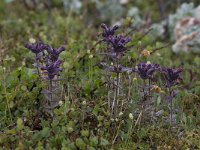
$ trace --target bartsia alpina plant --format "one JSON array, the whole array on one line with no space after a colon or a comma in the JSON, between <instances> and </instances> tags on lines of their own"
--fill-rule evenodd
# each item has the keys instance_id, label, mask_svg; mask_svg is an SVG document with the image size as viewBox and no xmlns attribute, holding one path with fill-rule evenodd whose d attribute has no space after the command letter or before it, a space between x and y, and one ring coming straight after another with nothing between
<instances>
[{"instance_id":1,"label":"bartsia alpina plant","mask_svg":"<svg viewBox=\"0 0 200 150\"><path fill-rule=\"evenodd\" d=\"M141 121L144 115L145 104L146 100L150 100L151 96L151 87L154 85L151 85L151 81L153 78L153 74L154 76L155 72L159 70L160 66L158 64L154 64L145 62L142 62L140 63L136 66L134 70L139 76L143 81L143 85L139 87L141 87L140 93L141 95ZM147 86L146 80L148 80L148 84Z\"/></svg>"},{"instance_id":2,"label":"bartsia alpina plant","mask_svg":"<svg viewBox=\"0 0 200 150\"><path fill-rule=\"evenodd\" d=\"M143 80L150 79L153 77L154 72L158 70L159 69L159 65L157 64L153 64L149 63L151 64L143 62L141 63L139 63L136 68L135 71L135 73L136 71Z\"/></svg>"},{"instance_id":3,"label":"bartsia alpina plant","mask_svg":"<svg viewBox=\"0 0 200 150\"><path fill-rule=\"evenodd\" d=\"M126 45L128 43L132 40L130 39L132 38L121 35L115 35L115 31L120 27L116 25L111 28L110 29L107 25L103 24L101 26L103 29L102 36L103 40L107 45L107 49L108 51L104 53L104 54L113 59L118 59L122 57L126 51L127 50Z\"/></svg>"},{"instance_id":4,"label":"bartsia alpina plant","mask_svg":"<svg viewBox=\"0 0 200 150\"><path fill-rule=\"evenodd\" d=\"M62 61L58 59L60 54L66 49L62 46L57 49L56 49L49 45L44 44L41 42L37 42L39 43L30 43L25 45L25 47L35 54L36 57L35 62L36 63L35 67L37 68L38 74L40 79L48 81L48 89L43 89L42 93L44 94L46 100L43 105L44 110L53 115L52 110L59 105L59 99L56 95L55 93L57 93L57 89L59 89L57 82L59 81L59 73L62 71L61 66Z\"/></svg>"},{"instance_id":5,"label":"bartsia alpina plant","mask_svg":"<svg viewBox=\"0 0 200 150\"><path fill-rule=\"evenodd\" d=\"M46 72L42 72L47 74L49 78L47 78L51 80L56 76L54 75L59 75L59 73L62 69L60 67L61 62L58 58L61 52L62 52L66 49L62 46L57 49L54 48L49 45L44 44L40 42L37 43L31 43L25 44L25 48L29 49L29 50L35 54L36 54L36 61L37 65L36 66L38 70L46 70ZM48 53L43 53L46 51ZM41 54L41 55L38 54L42 53Z\"/></svg>"},{"instance_id":6,"label":"bartsia alpina plant","mask_svg":"<svg viewBox=\"0 0 200 150\"><path fill-rule=\"evenodd\" d=\"M176 95L176 93L172 87L180 83L180 80L182 80L180 76L180 73L184 70L180 68L175 69L171 68L162 68L161 71L163 73L165 81L165 84L168 89L169 93L169 96L166 98L169 99L170 103L170 123L172 126L172 122L173 118L172 119L173 111L173 99Z\"/></svg>"},{"instance_id":7,"label":"bartsia alpina plant","mask_svg":"<svg viewBox=\"0 0 200 150\"><path fill-rule=\"evenodd\" d=\"M101 28L103 29L101 39L105 45L105 51L100 53L100 54L104 56L102 62L98 63L98 66L105 71L107 81L108 93L108 107L110 114L111 118L115 118L118 113L119 115L120 109L123 109L124 104L121 100L125 94L123 85L129 86L127 93L127 101L125 102L129 103L129 100L133 100L130 97L132 88L130 88L133 84L130 79L131 77L131 73L136 73L141 78L142 82L138 81L135 89L139 92L140 96L140 104L141 108L138 122L141 121L147 108L145 104L151 104L154 96L153 93L155 90L157 94L164 93L164 88L163 90L157 85L155 76L159 78L160 73L163 74L165 83L165 88L167 88L170 94L170 98L171 105L170 116L172 116L172 99L175 95L175 92L172 87L178 84L181 79L180 76L182 69L177 69L163 68L158 64L154 63L142 62L138 63L135 68L126 66L122 64L124 60L123 58L130 47L128 47L129 42L131 42L131 38L127 36L129 34L120 34L116 35L116 30L120 27L116 26L110 27L102 23ZM151 52L147 50L143 50L142 56L150 56ZM125 73L128 80L123 81ZM134 62L131 62L133 66ZM137 87L141 90L136 89Z\"/></svg>"},{"instance_id":8,"label":"bartsia alpina plant","mask_svg":"<svg viewBox=\"0 0 200 150\"><path fill-rule=\"evenodd\" d=\"M112 98L112 100L108 102L108 108L110 109L111 117L116 117L119 113L120 109L119 108L119 101L120 87L122 83L120 80L121 76L121 74L126 73L130 74L131 73L133 72L133 69L122 65L121 62L122 57L123 57L128 49L127 50L127 45L131 40L131 38L123 35L117 35L115 34L117 29L120 27L116 25L112 27L109 27L105 24L101 24L101 28L103 29L101 36L102 34L102 40L106 47L106 51L105 52L99 54L106 56L102 59L104 60L98 64L100 68L108 72L116 74L116 78L109 78L109 80L107 82L109 87L114 87L111 89L109 89L108 93L113 93Z\"/></svg>"}]
</instances>

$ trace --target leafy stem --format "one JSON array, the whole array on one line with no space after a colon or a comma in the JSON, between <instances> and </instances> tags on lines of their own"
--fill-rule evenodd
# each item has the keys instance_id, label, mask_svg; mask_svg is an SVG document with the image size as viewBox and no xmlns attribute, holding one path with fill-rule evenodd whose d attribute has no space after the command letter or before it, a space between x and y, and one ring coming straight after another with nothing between
<instances>
[{"instance_id":1,"label":"leafy stem","mask_svg":"<svg viewBox=\"0 0 200 150\"><path fill-rule=\"evenodd\" d=\"M6 83L5 79L5 75L3 78L3 84L4 92L6 99L7 108L9 112L10 119L12 122L12 117L10 108L9 101L7 93L6 86L5 81ZM5 74L5 73L6 72L2 73ZM6 112L6 111L5 110L5 112Z\"/></svg>"}]
</instances>

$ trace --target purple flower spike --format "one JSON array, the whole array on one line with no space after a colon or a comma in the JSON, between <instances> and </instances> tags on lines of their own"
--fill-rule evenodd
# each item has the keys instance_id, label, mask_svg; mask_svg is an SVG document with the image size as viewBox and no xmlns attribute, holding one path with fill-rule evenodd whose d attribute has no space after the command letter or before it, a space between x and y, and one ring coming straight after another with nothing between
<instances>
[{"instance_id":1,"label":"purple flower spike","mask_svg":"<svg viewBox=\"0 0 200 150\"><path fill-rule=\"evenodd\" d=\"M117 25L116 25L110 28L105 24L103 24L105 23L101 24L101 27L103 30L102 36L105 38L109 37L110 36L114 35L115 31L120 27Z\"/></svg>"},{"instance_id":2,"label":"purple flower spike","mask_svg":"<svg viewBox=\"0 0 200 150\"><path fill-rule=\"evenodd\" d=\"M43 51L47 48L47 46L40 42L38 43L25 44L25 48L29 49L31 51L36 54L37 54Z\"/></svg>"},{"instance_id":3,"label":"purple flower spike","mask_svg":"<svg viewBox=\"0 0 200 150\"><path fill-rule=\"evenodd\" d=\"M66 49L62 46L57 49L52 48L54 47L48 46L47 49L51 56L51 57L53 60L54 61L58 60L58 58L61 52L65 50Z\"/></svg>"},{"instance_id":4,"label":"purple flower spike","mask_svg":"<svg viewBox=\"0 0 200 150\"><path fill-rule=\"evenodd\" d=\"M141 78L145 80L146 79L151 79L154 72L159 69L159 65L157 64L150 64L142 62L143 63L141 63L137 65L137 69L135 70L139 75Z\"/></svg>"},{"instance_id":5,"label":"purple flower spike","mask_svg":"<svg viewBox=\"0 0 200 150\"><path fill-rule=\"evenodd\" d=\"M59 60L55 61L55 62L51 64L46 66L47 67L41 67L42 70L46 70L45 74L46 72L47 74L49 79L52 80L53 79L55 75L59 75L59 72L63 69L60 69L60 64L63 63Z\"/></svg>"},{"instance_id":6,"label":"purple flower spike","mask_svg":"<svg viewBox=\"0 0 200 150\"><path fill-rule=\"evenodd\" d=\"M184 70L180 68L175 69L167 68L162 68L161 71L163 73L167 83L167 86L170 87L174 85L178 84L178 80L182 80L180 76L180 73Z\"/></svg>"},{"instance_id":7,"label":"purple flower spike","mask_svg":"<svg viewBox=\"0 0 200 150\"><path fill-rule=\"evenodd\" d=\"M132 40L128 37L125 37L121 35L113 37L110 36L108 39L108 41L112 46L112 50L111 48L112 52L118 53L116 54L122 53L126 51L126 47L125 47L127 43L131 41Z\"/></svg>"}]
</instances>

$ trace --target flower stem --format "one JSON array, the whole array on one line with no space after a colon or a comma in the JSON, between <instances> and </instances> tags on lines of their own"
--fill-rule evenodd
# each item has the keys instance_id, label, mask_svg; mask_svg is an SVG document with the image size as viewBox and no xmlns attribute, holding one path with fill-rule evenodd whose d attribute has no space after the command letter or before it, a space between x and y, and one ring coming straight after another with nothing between
<instances>
[{"instance_id":1,"label":"flower stem","mask_svg":"<svg viewBox=\"0 0 200 150\"><path fill-rule=\"evenodd\" d=\"M172 122L173 108L173 103L172 98L173 100L171 87L169 87L169 92L170 96L169 94L170 98L170 126L172 126Z\"/></svg>"},{"instance_id":2,"label":"flower stem","mask_svg":"<svg viewBox=\"0 0 200 150\"><path fill-rule=\"evenodd\" d=\"M39 78L40 78L39 63L38 58L37 57L37 53L35 56L35 59L37 67L36 66L38 74Z\"/></svg>"},{"instance_id":3,"label":"flower stem","mask_svg":"<svg viewBox=\"0 0 200 150\"><path fill-rule=\"evenodd\" d=\"M49 104L50 106L53 98L52 87L53 89L52 80L53 79L50 79L50 100Z\"/></svg>"},{"instance_id":4,"label":"flower stem","mask_svg":"<svg viewBox=\"0 0 200 150\"><path fill-rule=\"evenodd\" d=\"M145 80L143 80L143 96L142 100L141 113L141 123L143 120L144 111L144 107L145 95Z\"/></svg>"},{"instance_id":5,"label":"flower stem","mask_svg":"<svg viewBox=\"0 0 200 150\"><path fill-rule=\"evenodd\" d=\"M128 99L127 97L128 103L130 101L131 89L131 77L128 73Z\"/></svg>"},{"instance_id":6,"label":"flower stem","mask_svg":"<svg viewBox=\"0 0 200 150\"><path fill-rule=\"evenodd\" d=\"M151 80L149 78L149 93L148 97L149 95L149 100L151 100L151 90L150 86L151 84Z\"/></svg>"},{"instance_id":7,"label":"flower stem","mask_svg":"<svg viewBox=\"0 0 200 150\"><path fill-rule=\"evenodd\" d=\"M116 114L119 114L117 113L119 100L118 101L119 89L119 82L120 78L119 67L119 62L117 58L117 81L116 94L116 101L117 105L116 110Z\"/></svg>"}]
</instances>

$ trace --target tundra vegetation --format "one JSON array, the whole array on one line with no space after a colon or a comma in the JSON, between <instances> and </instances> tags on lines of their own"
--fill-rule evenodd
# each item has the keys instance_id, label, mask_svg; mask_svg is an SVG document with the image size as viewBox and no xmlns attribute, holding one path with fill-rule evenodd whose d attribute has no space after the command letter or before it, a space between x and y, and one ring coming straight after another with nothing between
<instances>
[{"instance_id":1,"label":"tundra vegetation","mask_svg":"<svg viewBox=\"0 0 200 150\"><path fill-rule=\"evenodd\" d=\"M198 0L187 3L183 0L171 0L167 1L139 0L134 1L126 0L101 1L60 0L1 0L0 5L0 95L0 149L51 149L76 150L117 149L121 150L130 149L152 150L156 149L165 150L200 149L200 46L200 24Z\"/></svg>"}]
</instances>

